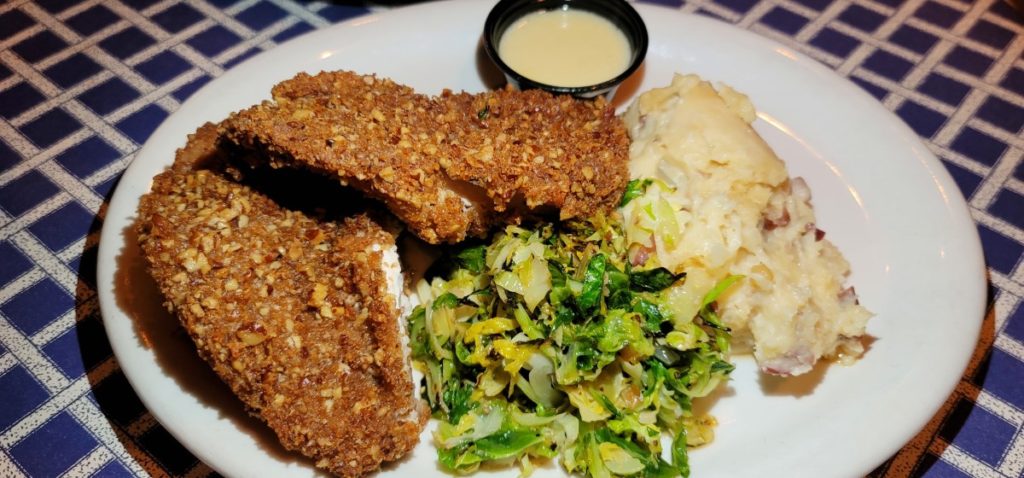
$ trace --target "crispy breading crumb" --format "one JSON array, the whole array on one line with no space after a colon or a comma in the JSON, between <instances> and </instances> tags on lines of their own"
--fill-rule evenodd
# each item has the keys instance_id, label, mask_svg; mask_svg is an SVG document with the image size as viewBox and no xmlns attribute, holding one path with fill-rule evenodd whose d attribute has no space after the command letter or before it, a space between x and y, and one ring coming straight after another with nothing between
<instances>
[{"instance_id":1,"label":"crispy breading crumb","mask_svg":"<svg viewBox=\"0 0 1024 478\"><path fill-rule=\"evenodd\" d=\"M141 199L137 229L150 272L204 358L254 415L269 424L285 447L316 459L316 465L342 477L362 476L412 451L429 414L411 393L413 385L402 351L397 303L389 291L381 251L393 246L396 238L365 213L339 222L320 220L285 208L220 171L200 168L224 158L216 146L216 126L206 125L190 138L188 146L179 152L174 166L154 179L152 191Z\"/></svg>"}]
</instances>

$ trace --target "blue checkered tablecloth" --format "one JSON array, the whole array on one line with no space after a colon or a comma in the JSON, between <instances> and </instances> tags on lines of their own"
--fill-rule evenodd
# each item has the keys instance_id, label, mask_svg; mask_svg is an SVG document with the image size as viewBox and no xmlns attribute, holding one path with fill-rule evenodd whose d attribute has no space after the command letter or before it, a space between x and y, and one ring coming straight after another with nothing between
<instances>
[{"instance_id":1,"label":"blue checkered tablecloth","mask_svg":"<svg viewBox=\"0 0 1024 478\"><path fill-rule=\"evenodd\" d=\"M269 0L13 0L0 5L0 476L204 476L214 473L171 437L140 403L112 355L98 310L95 277L99 231L110 195L121 174L156 126L202 85L244 59L302 33L383 7L356 2ZM719 18L798 49L856 82L909 124L945 164L969 202L982 241L989 272L990 301L980 342L960 385L927 427L873 475L881 476L976 477L1024 477L1024 83L1024 16L1005 0L662 0L652 2Z\"/></svg>"}]
</instances>

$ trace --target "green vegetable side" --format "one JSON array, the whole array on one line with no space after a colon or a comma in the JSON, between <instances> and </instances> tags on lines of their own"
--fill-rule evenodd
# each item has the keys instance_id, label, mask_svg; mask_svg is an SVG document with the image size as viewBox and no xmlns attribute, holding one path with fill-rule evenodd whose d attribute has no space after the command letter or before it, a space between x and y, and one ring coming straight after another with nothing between
<instances>
[{"instance_id":1,"label":"green vegetable side","mask_svg":"<svg viewBox=\"0 0 1024 478\"><path fill-rule=\"evenodd\" d=\"M684 282L686 274L644 264L636 266L617 214L568 223L534 225L530 230L510 225L486 244L467 246L449 253L438 275L417 285L421 304L409 318L412 358L425 376L424 394L440 423L435 439L441 464L455 473L474 472L483 462L518 463L527 476L537 460L557 458L566 470L595 477L630 476L665 477L688 476L687 447L700 445L712 439L714 419L691 412L691 400L709 394L734 368L728 361L730 334L715 314L715 299L739 278L730 276L708 293L695 317L680 317L671 310L664 292ZM632 182L621 205L643 194L650 182ZM663 455L662 436L671 438L671 448Z\"/></svg>"}]
</instances>

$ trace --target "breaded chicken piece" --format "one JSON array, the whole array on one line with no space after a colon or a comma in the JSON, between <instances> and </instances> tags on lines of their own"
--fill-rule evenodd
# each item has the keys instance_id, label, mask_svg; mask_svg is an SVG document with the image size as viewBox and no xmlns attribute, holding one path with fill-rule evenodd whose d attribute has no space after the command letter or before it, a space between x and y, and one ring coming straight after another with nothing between
<instances>
[{"instance_id":1,"label":"breaded chicken piece","mask_svg":"<svg viewBox=\"0 0 1024 478\"><path fill-rule=\"evenodd\" d=\"M326 73L314 76L301 73L293 79L279 84L272 89L273 99L232 115L224 124L225 137L242 148L262 156L257 160L279 166L299 166L337 177L345 184L355 187L380 200L414 232L429 243L457 242L469 235L481 235L487 229L489 205L479 203L487 197L452 183L442 172L437 158L443 153L445 139L438 130L436 118L442 113L438 104L406 87L385 79L346 73Z\"/></svg>"},{"instance_id":2,"label":"breaded chicken piece","mask_svg":"<svg viewBox=\"0 0 1024 478\"><path fill-rule=\"evenodd\" d=\"M440 98L448 115L442 127L448 134L451 156L441 159L445 172L452 179L470 182L485 189L496 211L514 216L547 207L557 209L560 220L590 216L597 211L617 204L628 179L628 156L629 140L624 125L603 98L587 101L565 96L555 96L540 90L521 91L506 89L476 94L445 94Z\"/></svg>"},{"instance_id":3,"label":"breaded chicken piece","mask_svg":"<svg viewBox=\"0 0 1024 478\"><path fill-rule=\"evenodd\" d=\"M419 237L430 243L453 242L484 234L497 222L557 210L562 219L588 215L614 205L628 180L628 137L624 126L603 99L590 102L535 91L523 92L508 90L477 94L444 94L437 98L421 95L390 80L344 72L324 72L314 76L303 73L274 87L271 100L237 113L224 122L224 137L244 149L265 152L275 164L309 168L333 175L383 201Z\"/></svg>"},{"instance_id":4,"label":"breaded chicken piece","mask_svg":"<svg viewBox=\"0 0 1024 478\"><path fill-rule=\"evenodd\" d=\"M193 134L189 135L185 146L176 151L175 160L164 174L171 172L187 172L200 169L207 169L222 170L229 160L227 152L218 147L219 139L218 124L207 122L196 130Z\"/></svg>"},{"instance_id":5,"label":"breaded chicken piece","mask_svg":"<svg viewBox=\"0 0 1024 478\"><path fill-rule=\"evenodd\" d=\"M365 213L336 223L283 208L262 194L234 180L219 168L227 156L216 147L216 125L205 125L178 154L174 166L154 179L152 191L141 199L138 224L139 241L155 281L203 357L254 415L269 424L285 447L313 458L317 466L343 477L362 476L409 453L415 445L430 413L418 398L404 350L399 297L401 278L397 265L394 235Z\"/></svg>"}]
</instances>

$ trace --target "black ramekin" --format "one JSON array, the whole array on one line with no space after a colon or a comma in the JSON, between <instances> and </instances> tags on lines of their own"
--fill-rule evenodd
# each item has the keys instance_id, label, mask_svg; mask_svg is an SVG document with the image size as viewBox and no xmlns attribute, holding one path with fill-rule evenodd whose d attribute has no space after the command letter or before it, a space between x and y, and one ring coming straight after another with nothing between
<instances>
[{"instance_id":1,"label":"black ramekin","mask_svg":"<svg viewBox=\"0 0 1024 478\"><path fill-rule=\"evenodd\" d=\"M648 45L648 34L645 24L634 8L626 0L501 0L491 10L485 22L483 36L484 47L489 56L504 74L508 82L518 89L541 89L554 94L568 94L581 98L592 98L603 95L610 100L614 95L616 88L639 68L645 57ZM527 14L543 10L558 10L567 8L587 11L601 16L609 20L625 34L631 46L631 59L629 67L619 75L606 81L588 86L566 87L549 85L526 78L507 65L499 56L499 42L506 29L517 20Z\"/></svg>"}]
</instances>

